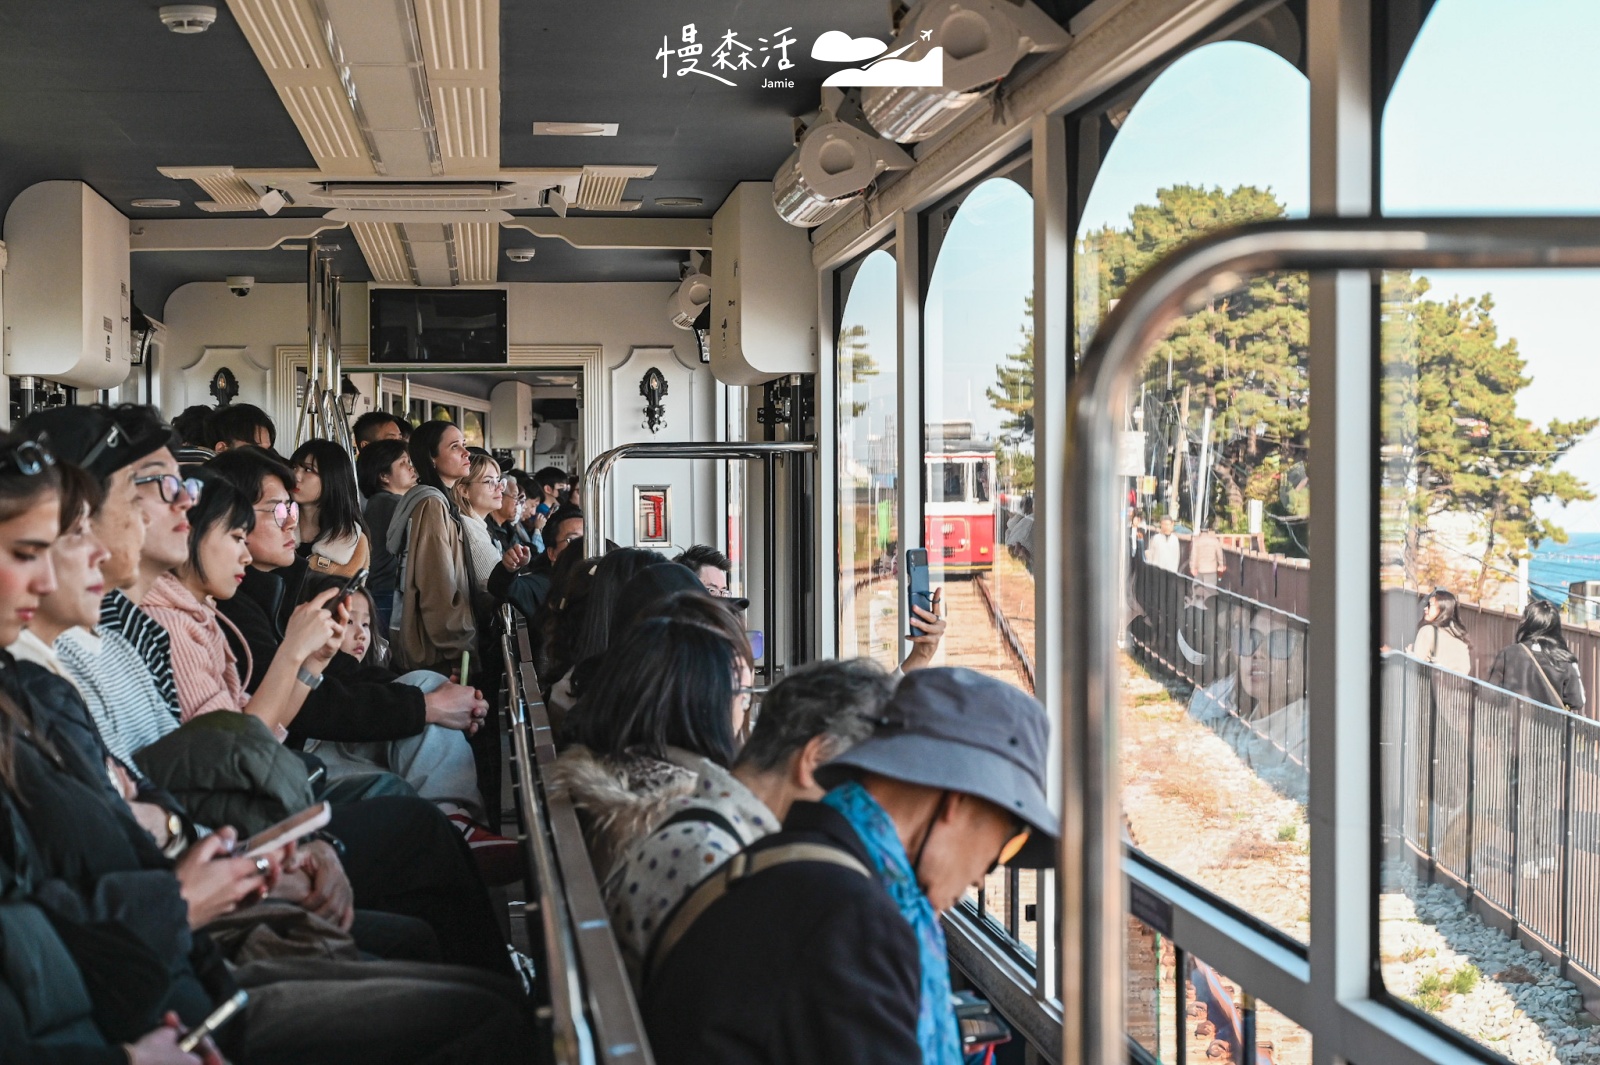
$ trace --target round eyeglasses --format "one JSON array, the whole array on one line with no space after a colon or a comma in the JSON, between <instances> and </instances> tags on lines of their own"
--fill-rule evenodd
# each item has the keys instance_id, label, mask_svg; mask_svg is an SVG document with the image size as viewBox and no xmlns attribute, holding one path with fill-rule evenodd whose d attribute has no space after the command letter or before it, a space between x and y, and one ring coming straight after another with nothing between
<instances>
[{"instance_id":1,"label":"round eyeglasses","mask_svg":"<svg viewBox=\"0 0 1600 1065\"><path fill-rule=\"evenodd\" d=\"M133 483L136 487L148 484L156 484L161 500L168 504L175 504L185 496L190 503L198 503L204 483L197 478L183 478L170 474L160 474L135 478Z\"/></svg>"},{"instance_id":2,"label":"round eyeglasses","mask_svg":"<svg viewBox=\"0 0 1600 1065\"><path fill-rule=\"evenodd\" d=\"M282 529L287 529L297 524L299 513L299 504L293 501L280 501L270 507L260 506L253 508L257 513L270 514L278 527Z\"/></svg>"}]
</instances>

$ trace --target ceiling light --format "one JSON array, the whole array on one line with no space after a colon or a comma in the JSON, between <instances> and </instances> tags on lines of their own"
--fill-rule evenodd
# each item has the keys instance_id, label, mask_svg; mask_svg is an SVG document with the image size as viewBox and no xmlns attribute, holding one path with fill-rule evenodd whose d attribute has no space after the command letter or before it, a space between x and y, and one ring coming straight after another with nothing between
<instances>
[{"instance_id":1,"label":"ceiling light","mask_svg":"<svg viewBox=\"0 0 1600 1065\"><path fill-rule=\"evenodd\" d=\"M653 202L658 206L665 207L698 207L703 205L704 201L701 197L656 197Z\"/></svg>"},{"instance_id":2,"label":"ceiling light","mask_svg":"<svg viewBox=\"0 0 1600 1065\"><path fill-rule=\"evenodd\" d=\"M802 133L795 151L780 167L774 179L773 205L781 218L794 226L813 227L829 219L886 170L907 169L915 162L905 150L869 129L852 100L835 94L826 99L817 121Z\"/></svg>"},{"instance_id":3,"label":"ceiling light","mask_svg":"<svg viewBox=\"0 0 1600 1065\"><path fill-rule=\"evenodd\" d=\"M215 6L196 4L163 5L158 12L161 22L172 32L182 34L196 34L205 32L217 19L217 10Z\"/></svg>"},{"instance_id":4,"label":"ceiling light","mask_svg":"<svg viewBox=\"0 0 1600 1065\"><path fill-rule=\"evenodd\" d=\"M595 137L613 137L618 134L619 123L591 122L533 122L532 131L535 136L572 136Z\"/></svg>"},{"instance_id":5,"label":"ceiling light","mask_svg":"<svg viewBox=\"0 0 1600 1065\"><path fill-rule=\"evenodd\" d=\"M134 208L147 209L165 209L176 208L182 205L178 199L158 198L140 198L131 201L130 206Z\"/></svg>"},{"instance_id":6,"label":"ceiling light","mask_svg":"<svg viewBox=\"0 0 1600 1065\"><path fill-rule=\"evenodd\" d=\"M505 249L505 257L512 262L523 263L530 261L535 257L536 252L533 247L509 247Z\"/></svg>"}]
</instances>

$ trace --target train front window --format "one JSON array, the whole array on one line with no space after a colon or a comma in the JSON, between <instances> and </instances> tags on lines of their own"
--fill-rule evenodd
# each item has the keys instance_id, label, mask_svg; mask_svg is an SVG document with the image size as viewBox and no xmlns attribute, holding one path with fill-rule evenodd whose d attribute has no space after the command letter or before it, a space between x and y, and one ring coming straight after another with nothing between
<instances>
[{"instance_id":1,"label":"train front window","mask_svg":"<svg viewBox=\"0 0 1600 1065\"><path fill-rule=\"evenodd\" d=\"M1288 941L1307 942L1311 931L1308 718L1309 481L1308 282L1304 274L1259 275L1178 322L1137 375L1122 423L1120 480L1130 573L1121 697L1122 795L1129 838L1146 859L1192 882ZM1083 345L1125 287L1161 256L1217 226L1306 213L1309 86L1292 64L1257 45L1226 42L1206 45L1177 60L1137 95L1088 120L1116 132L1079 219L1074 260L1078 338ZM1209 131L1216 115L1234 113L1248 99L1268 113L1221 140Z\"/></svg>"},{"instance_id":2,"label":"train front window","mask_svg":"<svg viewBox=\"0 0 1600 1065\"><path fill-rule=\"evenodd\" d=\"M1585 1006L1600 990L1600 944L1600 730L1595 707L1600 668L1600 425L1595 418L1592 308L1600 294L1600 271L1419 270L1384 274L1380 300L1378 538L1380 724L1375 772L1382 785L1375 837L1377 946L1383 987L1394 998L1518 1064L1600 1060L1600 1034ZM1484 26L1491 5L1473 0L1440 0L1421 27L1387 102L1381 136L1381 195L1386 214L1593 213L1600 210L1592 123L1579 133L1540 101L1600 97L1600 74L1590 53L1600 16L1590 5L1528 3L1507 24ZM1477 152L1436 128L1445 108L1503 130L1488 167Z\"/></svg>"},{"instance_id":3,"label":"train front window","mask_svg":"<svg viewBox=\"0 0 1600 1065\"><path fill-rule=\"evenodd\" d=\"M842 656L869 656L892 670L899 662L901 628L898 585L900 546L899 521L898 338L896 314L896 261L888 251L878 250L839 273L841 313L837 346L838 450L836 471L838 496L839 651Z\"/></svg>"}]
</instances>

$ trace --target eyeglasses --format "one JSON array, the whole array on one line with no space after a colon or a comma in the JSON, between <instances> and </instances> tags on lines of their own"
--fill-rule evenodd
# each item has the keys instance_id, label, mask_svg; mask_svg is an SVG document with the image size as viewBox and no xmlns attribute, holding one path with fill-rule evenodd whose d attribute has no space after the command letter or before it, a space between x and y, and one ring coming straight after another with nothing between
<instances>
[{"instance_id":1,"label":"eyeglasses","mask_svg":"<svg viewBox=\"0 0 1600 1065\"><path fill-rule=\"evenodd\" d=\"M1286 660L1294 656L1298 649L1299 634L1289 629L1276 629L1266 632L1251 628L1235 632L1232 641L1233 650L1241 656L1250 657L1265 643L1269 657L1280 660Z\"/></svg>"},{"instance_id":2,"label":"eyeglasses","mask_svg":"<svg viewBox=\"0 0 1600 1065\"><path fill-rule=\"evenodd\" d=\"M732 598L732 591L726 586L708 586L706 590L708 594L714 597L725 598Z\"/></svg>"},{"instance_id":3,"label":"eyeglasses","mask_svg":"<svg viewBox=\"0 0 1600 1065\"><path fill-rule=\"evenodd\" d=\"M477 482L487 486L499 486L503 489L510 489L512 478L505 476L500 477L486 477L482 478Z\"/></svg>"},{"instance_id":4,"label":"eyeglasses","mask_svg":"<svg viewBox=\"0 0 1600 1065\"><path fill-rule=\"evenodd\" d=\"M270 507L260 506L253 508L257 513L270 513L279 529L288 529L297 523L299 512L299 504L293 501L280 501Z\"/></svg>"},{"instance_id":5,"label":"eyeglasses","mask_svg":"<svg viewBox=\"0 0 1600 1065\"><path fill-rule=\"evenodd\" d=\"M175 504L185 495L191 503L198 503L203 487L203 481L193 478L183 478L170 474L161 474L135 478L132 484L139 486L150 484L158 484L158 493L164 503Z\"/></svg>"},{"instance_id":6,"label":"eyeglasses","mask_svg":"<svg viewBox=\"0 0 1600 1065\"><path fill-rule=\"evenodd\" d=\"M1026 844L1031 836L1031 828L1025 825L1021 825L1018 830L1002 847L996 859L987 870L991 874L999 867L1007 864L1014 859Z\"/></svg>"},{"instance_id":7,"label":"eyeglasses","mask_svg":"<svg viewBox=\"0 0 1600 1065\"><path fill-rule=\"evenodd\" d=\"M4 455L0 457L0 467L7 466L15 469L25 477L35 476L56 464L55 458L42 441L23 440L11 446Z\"/></svg>"}]
</instances>

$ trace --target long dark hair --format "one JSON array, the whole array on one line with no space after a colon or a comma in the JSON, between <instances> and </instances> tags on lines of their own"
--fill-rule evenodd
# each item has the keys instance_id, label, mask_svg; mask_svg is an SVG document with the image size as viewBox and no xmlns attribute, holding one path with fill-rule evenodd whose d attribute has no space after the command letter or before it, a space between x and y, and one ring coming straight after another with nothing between
<instances>
[{"instance_id":1,"label":"long dark hair","mask_svg":"<svg viewBox=\"0 0 1600 1065\"><path fill-rule=\"evenodd\" d=\"M573 646L574 663L605 652L611 641L614 615L622 588L637 574L646 568L667 562L663 555L652 550L633 548L620 548L590 561L595 567L588 588L586 603ZM551 523L545 527L554 537L556 527ZM568 545L567 551L571 551L574 545Z\"/></svg>"},{"instance_id":2,"label":"long dark hair","mask_svg":"<svg viewBox=\"0 0 1600 1065\"><path fill-rule=\"evenodd\" d=\"M1543 641L1549 645L1547 654L1556 665L1563 666L1576 659L1564 639L1559 611L1553 603L1540 598L1534 598L1526 606L1516 632L1516 643L1531 644Z\"/></svg>"},{"instance_id":3,"label":"long dark hair","mask_svg":"<svg viewBox=\"0 0 1600 1065\"><path fill-rule=\"evenodd\" d=\"M556 562L551 572L550 592L535 622L541 636L538 664L540 678L547 686L552 686L580 660L576 655L594 569L600 560L585 558L582 538L568 545Z\"/></svg>"},{"instance_id":4,"label":"long dark hair","mask_svg":"<svg viewBox=\"0 0 1600 1065\"><path fill-rule=\"evenodd\" d=\"M444 433L451 428L460 428L450 421L432 420L416 427L407 443L407 449L419 479L419 483L435 488L445 495L452 512L456 509L450 492L439 477L434 460Z\"/></svg>"},{"instance_id":5,"label":"long dark hair","mask_svg":"<svg viewBox=\"0 0 1600 1065\"><path fill-rule=\"evenodd\" d=\"M699 623L660 618L635 626L608 653L590 691L567 719L570 738L604 757L619 758L635 753L665 760L668 746L679 747L728 767L736 750L731 715L739 653L722 635Z\"/></svg>"},{"instance_id":6,"label":"long dark hair","mask_svg":"<svg viewBox=\"0 0 1600 1065\"><path fill-rule=\"evenodd\" d=\"M33 474L24 472L24 468L34 468L33 461L17 456L18 447L32 442L27 437L0 431L0 522L8 521L26 513L48 497L60 495L60 479L56 465L40 465ZM24 801L16 785L14 758L16 737L29 731L27 719L20 707L4 693L0 691L0 778L19 802ZM37 736L37 742L48 749L44 736ZM41 439L38 443L48 451L48 440Z\"/></svg>"},{"instance_id":7,"label":"long dark hair","mask_svg":"<svg viewBox=\"0 0 1600 1065\"><path fill-rule=\"evenodd\" d=\"M352 539L365 531L351 455L332 440L313 438L302 443L289 458L291 467L303 464L308 457L314 463L323 488L317 506L318 538Z\"/></svg>"},{"instance_id":8,"label":"long dark hair","mask_svg":"<svg viewBox=\"0 0 1600 1065\"><path fill-rule=\"evenodd\" d=\"M189 525L187 566L204 580L206 576L200 558L201 543L207 534L219 526L227 530L239 529L248 535L256 525L256 514L254 509L255 495L247 496L236 488L229 480L202 467L200 473L203 486L199 500L186 515Z\"/></svg>"},{"instance_id":9,"label":"long dark hair","mask_svg":"<svg viewBox=\"0 0 1600 1065\"><path fill-rule=\"evenodd\" d=\"M1470 639L1459 615L1459 599L1451 592L1444 589L1435 589L1427 598L1438 606L1438 618L1429 624L1446 632L1470 646Z\"/></svg>"}]
</instances>

